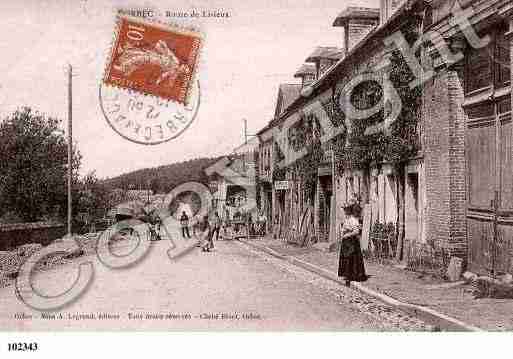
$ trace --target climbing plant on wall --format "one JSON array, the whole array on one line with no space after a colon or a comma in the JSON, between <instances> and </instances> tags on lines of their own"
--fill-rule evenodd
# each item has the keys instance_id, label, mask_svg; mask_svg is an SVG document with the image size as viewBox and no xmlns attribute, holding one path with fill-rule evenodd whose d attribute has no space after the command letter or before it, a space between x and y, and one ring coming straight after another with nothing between
<instances>
[{"instance_id":1,"label":"climbing plant on wall","mask_svg":"<svg viewBox=\"0 0 513 359\"><path fill-rule=\"evenodd\" d=\"M323 154L322 146L319 137L315 137L306 145L307 154L303 157L296 161L295 165L297 173L301 174L304 192L307 198L313 200L315 194L317 182L319 164L322 162Z\"/></svg>"},{"instance_id":2,"label":"climbing plant on wall","mask_svg":"<svg viewBox=\"0 0 513 359\"><path fill-rule=\"evenodd\" d=\"M322 161L324 153L320 139L322 131L319 121L315 114L301 114L299 120L294 128L293 137L294 150L300 152L303 148L305 151L305 155L299 158L293 165L295 171L299 176L302 182L302 187L306 197L313 201L315 193L317 182L318 169L319 165Z\"/></svg>"},{"instance_id":3,"label":"climbing plant on wall","mask_svg":"<svg viewBox=\"0 0 513 359\"><path fill-rule=\"evenodd\" d=\"M389 77L401 100L401 110L398 117L391 123L388 133L381 131L370 134L365 133L368 127L384 121L384 111L383 106L378 112L367 118L361 119L350 119L350 131L345 132L332 141L338 163L336 167L339 174L345 169L357 170L367 168L373 163L378 163L385 161L395 165L402 163L415 156L419 148L418 121L420 117L421 95L421 87L410 88L409 84L415 77L399 51L392 52L391 61L391 68ZM383 92L380 85L370 80L363 82L354 88L351 98L352 105L361 111L370 108L383 99ZM334 123L342 123L345 119L342 109L337 106L339 94L335 94L332 99L335 109L332 113ZM409 42L415 41L416 32L410 30L405 36Z\"/></svg>"},{"instance_id":4,"label":"climbing plant on wall","mask_svg":"<svg viewBox=\"0 0 513 359\"><path fill-rule=\"evenodd\" d=\"M273 160L272 167L273 165L272 178L273 182L276 181L281 181L285 179L286 169L285 167L281 167L279 164L285 157L281 150L279 145L275 142L273 142L273 157L272 155Z\"/></svg>"},{"instance_id":5,"label":"climbing plant on wall","mask_svg":"<svg viewBox=\"0 0 513 359\"><path fill-rule=\"evenodd\" d=\"M410 88L409 83L415 78L411 70L404 60L399 51L394 51L391 58L392 68L390 75L390 79L398 94L402 102L401 111L398 117L390 126L390 134L384 155L384 159L394 164L399 164L415 156L420 146L418 128L419 124L422 95L421 87Z\"/></svg>"}]
</instances>

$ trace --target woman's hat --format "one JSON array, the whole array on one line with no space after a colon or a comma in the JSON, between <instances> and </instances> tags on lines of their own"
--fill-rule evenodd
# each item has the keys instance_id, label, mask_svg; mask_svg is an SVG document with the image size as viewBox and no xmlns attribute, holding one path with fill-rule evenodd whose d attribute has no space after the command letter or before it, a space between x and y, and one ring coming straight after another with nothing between
<instances>
[{"instance_id":1,"label":"woman's hat","mask_svg":"<svg viewBox=\"0 0 513 359\"><path fill-rule=\"evenodd\" d=\"M344 202L341 206L343 209L350 208L354 207L355 206L359 205L359 202L357 198L353 197Z\"/></svg>"}]
</instances>

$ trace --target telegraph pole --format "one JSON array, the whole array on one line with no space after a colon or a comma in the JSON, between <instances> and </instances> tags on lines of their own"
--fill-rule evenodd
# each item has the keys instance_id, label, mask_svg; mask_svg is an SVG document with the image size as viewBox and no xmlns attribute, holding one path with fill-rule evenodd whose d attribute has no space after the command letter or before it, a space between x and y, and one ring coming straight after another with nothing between
<instances>
[{"instance_id":1,"label":"telegraph pole","mask_svg":"<svg viewBox=\"0 0 513 359\"><path fill-rule=\"evenodd\" d=\"M68 66L68 163L67 194L68 206L67 225L67 229L68 235L71 239L72 223L72 193L71 189L72 185L72 125L72 67L70 63Z\"/></svg>"},{"instance_id":2,"label":"telegraph pole","mask_svg":"<svg viewBox=\"0 0 513 359\"><path fill-rule=\"evenodd\" d=\"M243 128L244 144L244 148L242 157L243 163L243 169L245 172L246 168L246 163L245 158L244 151L248 151L247 147L248 143L248 138L251 137L257 137L257 135L255 134L248 134L247 131L247 119L243 119L243 124L244 124Z\"/></svg>"},{"instance_id":3,"label":"telegraph pole","mask_svg":"<svg viewBox=\"0 0 513 359\"><path fill-rule=\"evenodd\" d=\"M246 146L247 142L247 136L248 138L247 131L247 120L245 119L243 119L244 127L244 143Z\"/></svg>"}]
</instances>

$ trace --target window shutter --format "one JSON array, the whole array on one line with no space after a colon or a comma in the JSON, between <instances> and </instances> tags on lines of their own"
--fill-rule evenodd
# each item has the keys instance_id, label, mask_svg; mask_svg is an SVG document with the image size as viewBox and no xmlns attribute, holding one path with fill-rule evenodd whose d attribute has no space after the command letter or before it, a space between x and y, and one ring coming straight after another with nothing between
<instances>
[{"instance_id":1,"label":"window shutter","mask_svg":"<svg viewBox=\"0 0 513 359\"><path fill-rule=\"evenodd\" d=\"M492 77L490 66L490 58L488 48L484 48L482 49L471 49L469 53L467 65L467 69L465 81L467 85L466 93L472 92L479 89L485 88L491 85Z\"/></svg>"}]
</instances>

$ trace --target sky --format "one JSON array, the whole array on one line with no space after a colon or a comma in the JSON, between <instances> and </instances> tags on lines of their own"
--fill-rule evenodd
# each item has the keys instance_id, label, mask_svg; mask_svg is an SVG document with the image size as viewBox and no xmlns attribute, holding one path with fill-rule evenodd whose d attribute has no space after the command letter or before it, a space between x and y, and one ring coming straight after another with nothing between
<instances>
[{"instance_id":1,"label":"sky","mask_svg":"<svg viewBox=\"0 0 513 359\"><path fill-rule=\"evenodd\" d=\"M211 157L230 153L243 142L243 118L248 120L248 133L256 133L272 118L279 83L298 83L293 75L316 46L342 46L343 29L331 26L337 14L349 6L378 7L379 0L357 0L349 2L338 0L265 0L246 2L231 0L190 1L184 0L124 1L106 0L19 0L1 2L0 51L2 58L0 65L0 120L21 106L30 106L36 110L64 120L67 116L67 86L66 65L72 64L76 74L73 78L73 138L83 156L81 174L94 170L99 177L111 177L134 170L158 166L200 157ZM116 10L120 8L150 8L162 11L217 10L230 13L230 18L200 18L191 23L205 34L205 42L201 53L198 74L201 87L201 104L196 118L190 127L178 138L156 146L146 146L128 141L113 131L104 118L99 105L98 91L113 39ZM179 19L163 18L162 20L187 25Z\"/></svg>"}]
</instances>

